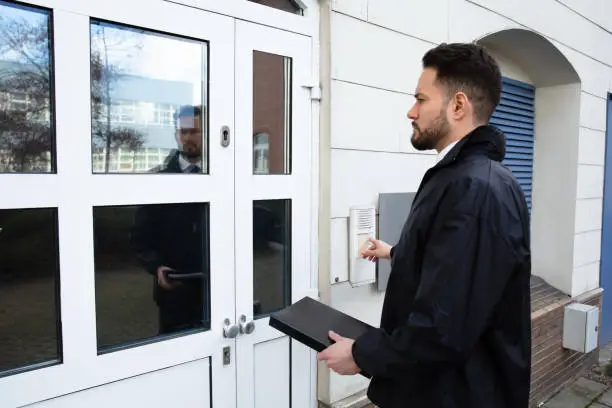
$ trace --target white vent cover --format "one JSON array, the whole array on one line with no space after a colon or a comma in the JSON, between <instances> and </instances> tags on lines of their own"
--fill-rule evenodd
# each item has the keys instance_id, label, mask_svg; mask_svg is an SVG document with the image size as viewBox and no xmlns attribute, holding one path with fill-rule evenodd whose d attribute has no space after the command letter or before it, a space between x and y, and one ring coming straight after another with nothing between
<instances>
[{"instance_id":1,"label":"white vent cover","mask_svg":"<svg viewBox=\"0 0 612 408\"><path fill-rule=\"evenodd\" d=\"M368 238L376 238L376 210L374 206L354 206L350 208L349 227L349 280L352 286L359 286L375 282L376 278L376 264L367 260L362 259L360 253L360 248L368 244Z\"/></svg>"}]
</instances>

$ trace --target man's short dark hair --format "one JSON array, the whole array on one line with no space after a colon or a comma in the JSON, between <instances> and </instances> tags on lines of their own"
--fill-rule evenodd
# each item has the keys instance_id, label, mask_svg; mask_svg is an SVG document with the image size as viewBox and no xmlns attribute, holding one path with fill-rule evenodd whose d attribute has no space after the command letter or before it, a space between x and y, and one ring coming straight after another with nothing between
<instances>
[{"instance_id":1,"label":"man's short dark hair","mask_svg":"<svg viewBox=\"0 0 612 408\"><path fill-rule=\"evenodd\" d=\"M443 43L427 52L423 58L423 68L434 68L437 72L437 81L446 88L449 97L460 91L465 93L474 106L474 115L476 120L483 123L488 122L500 100L501 94L501 74L498 65L494 59L483 46L472 43L459 43L447 44Z\"/></svg>"},{"instance_id":2,"label":"man's short dark hair","mask_svg":"<svg viewBox=\"0 0 612 408\"><path fill-rule=\"evenodd\" d=\"M174 114L174 119L175 127L178 127L179 119L183 117L198 117L202 121L202 110L200 105L182 105Z\"/></svg>"}]
</instances>

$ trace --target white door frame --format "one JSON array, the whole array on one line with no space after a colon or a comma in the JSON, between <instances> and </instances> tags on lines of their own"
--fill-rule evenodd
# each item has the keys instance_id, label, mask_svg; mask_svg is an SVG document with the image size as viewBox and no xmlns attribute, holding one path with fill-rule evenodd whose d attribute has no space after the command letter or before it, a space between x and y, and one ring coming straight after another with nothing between
<instances>
[{"instance_id":1,"label":"white door frame","mask_svg":"<svg viewBox=\"0 0 612 408\"><path fill-rule=\"evenodd\" d=\"M58 207L59 229L62 340L62 363L51 367L29 371L0 379L0 405L12 407L25 405L188 362L210 358L214 379L212 392L215 406L233 406L235 402L235 365L223 367L221 350L226 346L234 348L235 340L223 337L223 319L234 317L234 260L232 250L234 236L224 233L234 228L233 189L226 187L233 182L233 146L224 149L219 142L219 131L223 125L233 126L234 115L233 86L234 19L166 2L107 0L103 2L75 2L71 0L30 2L53 7L53 27L57 173L40 175L8 174L0 175L3 188L14 193L0 197L0 208ZM180 174L152 175L92 174L90 91L90 17L210 41L209 75L210 113L210 174L187 176ZM92 211L93 206L165 203L171 202L210 202L210 267L211 273L210 330L150 343L101 355L97 353ZM198 178L198 189L193 188L194 177Z\"/></svg>"}]
</instances>

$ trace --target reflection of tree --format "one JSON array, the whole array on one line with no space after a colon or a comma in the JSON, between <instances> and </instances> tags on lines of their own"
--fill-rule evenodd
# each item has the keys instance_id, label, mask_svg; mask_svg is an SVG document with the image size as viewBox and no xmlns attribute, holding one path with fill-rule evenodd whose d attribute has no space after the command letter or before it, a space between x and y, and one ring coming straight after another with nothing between
<instances>
[{"instance_id":1,"label":"reflection of tree","mask_svg":"<svg viewBox=\"0 0 612 408\"><path fill-rule=\"evenodd\" d=\"M51 129L51 76L48 19L41 17L34 21L0 14L0 171L26 172L31 171L51 171L52 134ZM106 170L108 170L110 151L120 148L135 151L144 144L144 135L136 129L111 125L111 88L121 77L120 68L108 62L108 51L122 39L113 35L114 45L104 33L103 29L95 34L104 41L104 46L100 49L92 46L91 55L92 103L92 136L94 148L101 147L106 150Z\"/></svg>"},{"instance_id":2,"label":"reflection of tree","mask_svg":"<svg viewBox=\"0 0 612 408\"><path fill-rule=\"evenodd\" d=\"M50 125L50 81L48 29L48 21L44 19L34 24L0 15L0 99L0 151L0 171L48 171L51 158L50 153L52 147Z\"/></svg>"},{"instance_id":3,"label":"reflection of tree","mask_svg":"<svg viewBox=\"0 0 612 408\"><path fill-rule=\"evenodd\" d=\"M118 35L108 36L104 26L96 26L92 32L91 63L91 78L92 120L93 148L103 148L105 152L105 172L109 171L111 151L115 151L121 148L134 152L143 146L145 139L145 135L133 128L123 126L113 125L111 120L112 106L112 90L115 83L121 79L122 71L120 67L109 62L109 52L124 43L124 38ZM137 44L135 48L140 48Z\"/></svg>"}]
</instances>

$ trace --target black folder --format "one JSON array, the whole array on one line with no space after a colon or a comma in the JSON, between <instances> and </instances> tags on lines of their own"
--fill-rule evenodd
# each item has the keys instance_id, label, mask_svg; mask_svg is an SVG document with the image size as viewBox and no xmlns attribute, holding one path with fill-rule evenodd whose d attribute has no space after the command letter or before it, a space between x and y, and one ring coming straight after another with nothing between
<instances>
[{"instance_id":1,"label":"black folder","mask_svg":"<svg viewBox=\"0 0 612 408\"><path fill-rule=\"evenodd\" d=\"M359 320L330 307L309 297L305 297L292 305L271 315L269 321L269 325L305 345L319 352L333 344L327 333L331 330L344 337L355 339L373 327Z\"/></svg>"}]
</instances>

